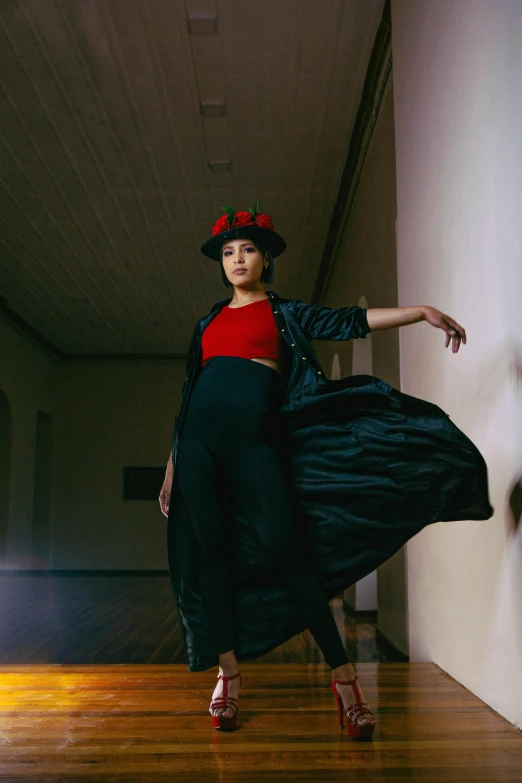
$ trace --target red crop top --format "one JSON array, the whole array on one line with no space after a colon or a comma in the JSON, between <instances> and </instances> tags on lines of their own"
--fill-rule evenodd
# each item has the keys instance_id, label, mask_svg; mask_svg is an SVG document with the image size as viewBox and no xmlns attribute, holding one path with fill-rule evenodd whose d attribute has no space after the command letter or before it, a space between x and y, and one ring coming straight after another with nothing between
<instances>
[{"instance_id":1,"label":"red crop top","mask_svg":"<svg viewBox=\"0 0 522 783\"><path fill-rule=\"evenodd\" d=\"M249 359L263 357L279 360L281 356L280 352L281 340L273 315L269 299L262 299L235 309L225 305L219 313L204 330L202 338L202 363L215 356L235 356Z\"/></svg>"}]
</instances>

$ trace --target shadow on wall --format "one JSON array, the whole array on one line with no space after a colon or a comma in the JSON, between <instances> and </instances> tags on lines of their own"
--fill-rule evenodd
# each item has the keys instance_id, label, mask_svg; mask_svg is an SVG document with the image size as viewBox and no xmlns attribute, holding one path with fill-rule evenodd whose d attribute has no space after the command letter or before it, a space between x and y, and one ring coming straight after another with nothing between
<instances>
[{"instance_id":1,"label":"shadow on wall","mask_svg":"<svg viewBox=\"0 0 522 783\"><path fill-rule=\"evenodd\" d=\"M511 522L513 527L509 532L515 535L520 531L520 524L522 516L522 471L512 484L512 489L509 495L509 505L512 517ZM522 387L522 351L519 345L513 351L512 363L511 367L514 378L518 387Z\"/></svg>"},{"instance_id":2,"label":"shadow on wall","mask_svg":"<svg viewBox=\"0 0 522 783\"><path fill-rule=\"evenodd\" d=\"M505 687L506 672L509 672L509 680L514 684L512 708L515 725L522 729L520 718L520 698L515 685L522 682L522 469L518 469L506 488L505 501L505 544L491 601L490 616L491 620L482 656L482 668L484 685L479 697L499 712L506 711L502 697ZM495 410L505 419L505 409L519 411L522 398L522 344L517 340L513 340L506 350L497 356L497 373L488 372L489 364L478 373L483 379L480 397L481 406L474 409L474 417L488 421L488 429L485 434L486 439L497 443L499 430ZM504 662L501 668L497 665L500 659ZM520 421L518 417L518 431L520 434Z\"/></svg>"},{"instance_id":3,"label":"shadow on wall","mask_svg":"<svg viewBox=\"0 0 522 783\"><path fill-rule=\"evenodd\" d=\"M522 474L519 474L512 485L509 495L509 529L498 575L497 583L492 598L492 623L489 631L482 662L485 686L481 697L487 704L500 711L503 705L499 699L502 690L501 686L508 670L510 679L514 683L522 682L522 615L520 610L522 599ZM498 668L498 661L501 652L505 662L504 666ZM508 635L505 630L510 624L512 632ZM522 729L522 723L516 721L515 725Z\"/></svg>"},{"instance_id":4,"label":"shadow on wall","mask_svg":"<svg viewBox=\"0 0 522 783\"><path fill-rule=\"evenodd\" d=\"M9 511L9 495L12 437L12 421L10 405L7 397L4 392L0 391L0 561L4 561L7 550L8 527Z\"/></svg>"},{"instance_id":5,"label":"shadow on wall","mask_svg":"<svg viewBox=\"0 0 522 783\"><path fill-rule=\"evenodd\" d=\"M511 534L516 534L519 529L522 515L522 475L521 473L516 481L510 494L509 504L511 512L511 518L512 527Z\"/></svg>"}]
</instances>

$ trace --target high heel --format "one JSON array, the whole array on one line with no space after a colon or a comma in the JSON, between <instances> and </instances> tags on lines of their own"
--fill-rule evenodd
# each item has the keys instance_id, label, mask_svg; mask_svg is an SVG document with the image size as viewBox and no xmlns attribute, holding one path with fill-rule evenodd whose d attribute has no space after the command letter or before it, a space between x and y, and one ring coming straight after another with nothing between
<instances>
[{"instance_id":1,"label":"high heel","mask_svg":"<svg viewBox=\"0 0 522 783\"><path fill-rule=\"evenodd\" d=\"M362 700L357 677L349 681L344 681L338 680L334 677L331 683L331 689L335 696L337 704L340 728L344 728L344 722L345 708L341 696L337 690L336 684L347 685L351 685L356 698L356 704L346 707L347 725L348 733L351 739L358 739L362 740L371 739L375 726L376 720L367 703ZM356 721L364 715L368 715L370 719L370 723L361 725Z\"/></svg>"},{"instance_id":2,"label":"high heel","mask_svg":"<svg viewBox=\"0 0 522 783\"><path fill-rule=\"evenodd\" d=\"M228 696L228 682L239 677L240 685L242 684L240 671L234 675L228 676L220 674L216 676L223 681L223 692L221 696L212 699L209 710L211 713L213 709L219 709L224 708L225 710L229 707L235 711L232 717L223 717L223 715L211 715L214 728L224 730L232 730L236 729L238 709L238 703L237 699Z\"/></svg>"}]
</instances>

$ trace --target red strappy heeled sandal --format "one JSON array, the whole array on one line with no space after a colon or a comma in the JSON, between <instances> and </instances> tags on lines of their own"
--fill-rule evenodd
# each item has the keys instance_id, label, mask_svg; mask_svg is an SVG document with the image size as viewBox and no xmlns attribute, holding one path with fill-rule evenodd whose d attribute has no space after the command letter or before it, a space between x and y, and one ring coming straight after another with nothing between
<instances>
[{"instance_id":1,"label":"red strappy heeled sandal","mask_svg":"<svg viewBox=\"0 0 522 783\"><path fill-rule=\"evenodd\" d=\"M223 692L221 696L212 699L209 711L222 708L226 710L230 706L234 711L233 717L227 717L211 715L214 728L224 730L232 730L236 729L238 709L238 700L228 696L228 682L238 677L240 678L240 684L242 684L240 673L238 671L235 675L227 676L220 674L217 677L223 681Z\"/></svg>"},{"instance_id":2,"label":"red strappy heeled sandal","mask_svg":"<svg viewBox=\"0 0 522 783\"><path fill-rule=\"evenodd\" d=\"M341 697L336 687L336 683L343 685L348 684L352 686L356 699L356 704L350 706L346 709L348 733L351 739L371 739L375 726L376 720L367 703L361 699L361 694L356 677L349 681L344 681L338 680L334 677L331 683L331 688L336 698L340 728L344 728L344 722L345 708ZM364 715L370 716L370 722L362 725L356 721Z\"/></svg>"}]
</instances>

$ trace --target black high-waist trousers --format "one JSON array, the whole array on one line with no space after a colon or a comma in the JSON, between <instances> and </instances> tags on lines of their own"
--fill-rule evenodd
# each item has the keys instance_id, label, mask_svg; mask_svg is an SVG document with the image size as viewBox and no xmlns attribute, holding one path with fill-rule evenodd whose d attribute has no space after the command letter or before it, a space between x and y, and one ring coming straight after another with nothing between
<instances>
[{"instance_id":1,"label":"black high-waist trousers","mask_svg":"<svg viewBox=\"0 0 522 783\"><path fill-rule=\"evenodd\" d=\"M200 593L218 655L235 648L235 627L232 596L231 543L224 514L223 489L233 498L239 511L252 525L259 544L270 564L279 574L298 612L305 617L309 629L331 669L348 662L347 655L325 593L304 555L294 525L294 516L277 446L277 413L280 391L280 376L276 371L258 362L243 358L219 356L207 360L193 389L178 452L177 475L182 501L198 542L198 572Z\"/></svg>"}]
</instances>

